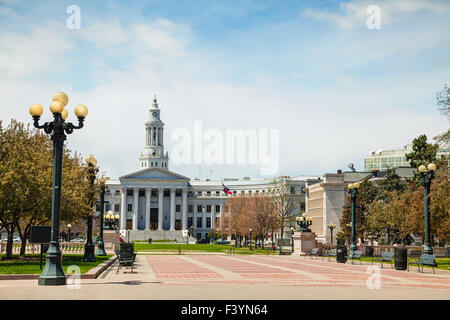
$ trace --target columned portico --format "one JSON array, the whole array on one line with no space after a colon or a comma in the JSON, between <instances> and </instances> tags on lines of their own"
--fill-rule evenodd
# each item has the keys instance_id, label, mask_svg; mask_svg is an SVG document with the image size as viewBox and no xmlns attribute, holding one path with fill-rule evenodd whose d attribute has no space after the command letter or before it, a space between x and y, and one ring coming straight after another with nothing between
<instances>
[{"instance_id":1,"label":"columned portico","mask_svg":"<svg viewBox=\"0 0 450 320\"><path fill-rule=\"evenodd\" d=\"M164 188L158 188L158 197L159 201L158 212L158 230L163 230L163 204Z\"/></svg>"},{"instance_id":2,"label":"columned portico","mask_svg":"<svg viewBox=\"0 0 450 320\"><path fill-rule=\"evenodd\" d=\"M132 222L133 228L134 230L138 229L138 206L139 192L139 188L135 188L137 187L133 188L133 218Z\"/></svg>"},{"instance_id":3,"label":"columned portico","mask_svg":"<svg viewBox=\"0 0 450 320\"><path fill-rule=\"evenodd\" d=\"M122 188L121 191L121 206L120 225L120 230L126 230L127 210L127 190L126 188Z\"/></svg>"},{"instance_id":4,"label":"columned portico","mask_svg":"<svg viewBox=\"0 0 450 320\"><path fill-rule=\"evenodd\" d=\"M183 230L187 229L187 189L183 189L182 192L182 228Z\"/></svg>"},{"instance_id":5,"label":"columned portico","mask_svg":"<svg viewBox=\"0 0 450 320\"><path fill-rule=\"evenodd\" d=\"M176 189L174 188L170 188L170 229L171 231L175 230L175 195Z\"/></svg>"},{"instance_id":6,"label":"columned portico","mask_svg":"<svg viewBox=\"0 0 450 320\"><path fill-rule=\"evenodd\" d=\"M145 230L149 230L150 228L150 215L151 197L151 188L146 188L145 191L146 202L145 209Z\"/></svg>"}]
</instances>

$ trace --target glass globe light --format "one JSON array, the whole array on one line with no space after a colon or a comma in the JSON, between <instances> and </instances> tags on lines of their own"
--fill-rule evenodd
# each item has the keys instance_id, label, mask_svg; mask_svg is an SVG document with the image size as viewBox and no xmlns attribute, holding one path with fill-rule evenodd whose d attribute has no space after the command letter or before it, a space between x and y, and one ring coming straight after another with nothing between
<instances>
[{"instance_id":1,"label":"glass globe light","mask_svg":"<svg viewBox=\"0 0 450 320\"><path fill-rule=\"evenodd\" d=\"M72 227L71 224L68 224L67 227L70 228Z\"/></svg>"},{"instance_id":2,"label":"glass globe light","mask_svg":"<svg viewBox=\"0 0 450 320\"><path fill-rule=\"evenodd\" d=\"M68 116L68 112L67 109L64 108L63 113L62 111L61 115L64 120L66 120Z\"/></svg>"},{"instance_id":3,"label":"glass globe light","mask_svg":"<svg viewBox=\"0 0 450 320\"><path fill-rule=\"evenodd\" d=\"M429 171L435 171L436 169L436 165L433 163L428 164L428 167L427 167Z\"/></svg>"},{"instance_id":4,"label":"glass globe light","mask_svg":"<svg viewBox=\"0 0 450 320\"><path fill-rule=\"evenodd\" d=\"M424 165L420 165L422 166L419 166L418 171L422 173L426 172L426 167Z\"/></svg>"},{"instance_id":5,"label":"glass globe light","mask_svg":"<svg viewBox=\"0 0 450 320\"><path fill-rule=\"evenodd\" d=\"M38 116L40 117L43 113L44 110L43 109L42 105L38 104L32 104L29 109L30 114L33 116Z\"/></svg>"},{"instance_id":6,"label":"glass globe light","mask_svg":"<svg viewBox=\"0 0 450 320\"><path fill-rule=\"evenodd\" d=\"M115 217L115 219L119 220L120 216L120 215L117 214Z\"/></svg>"},{"instance_id":7,"label":"glass globe light","mask_svg":"<svg viewBox=\"0 0 450 320\"><path fill-rule=\"evenodd\" d=\"M88 113L88 109L85 105L81 104L80 104L75 107L75 113L77 117L80 117L84 118L86 117Z\"/></svg>"},{"instance_id":8,"label":"glass globe light","mask_svg":"<svg viewBox=\"0 0 450 320\"><path fill-rule=\"evenodd\" d=\"M52 103L50 105L50 109L52 113L62 113L64 109L64 107L62 103L58 101L52 101Z\"/></svg>"},{"instance_id":9,"label":"glass globe light","mask_svg":"<svg viewBox=\"0 0 450 320\"><path fill-rule=\"evenodd\" d=\"M353 184L349 184L348 187L348 189L352 189L353 188Z\"/></svg>"},{"instance_id":10,"label":"glass globe light","mask_svg":"<svg viewBox=\"0 0 450 320\"><path fill-rule=\"evenodd\" d=\"M357 182L353 184L354 189L355 188L359 188L360 187L360 183L358 182Z\"/></svg>"},{"instance_id":11,"label":"glass globe light","mask_svg":"<svg viewBox=\"0 0 450 320\"><path fill-rule=\"evenodd\" d=\"M64 108L68 103L68 96L63 92L57 92L53 97L52 101L59 101L63 106Z\"/></svg>"}]
</instances>

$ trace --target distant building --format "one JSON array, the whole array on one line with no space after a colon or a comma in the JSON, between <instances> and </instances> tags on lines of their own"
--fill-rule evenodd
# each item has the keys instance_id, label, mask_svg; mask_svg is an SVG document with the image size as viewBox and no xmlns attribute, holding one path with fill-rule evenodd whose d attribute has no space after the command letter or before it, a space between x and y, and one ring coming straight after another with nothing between
<instances>
[{"instance_id":1,"label":"distant building","mask_svg":"<svg viewBox=\"0 0 450 320\"><path fill-rule=\"evenodd\" d=\"M410 164L405 155L413 151L412 144L409 144L400 149L382 150L372 151L369 156L364 159L364 167L366 172L369 172L373 169L377 169L380 171L384 171L389 168L402 167L410 167ZM444 156L450 156L450 151L449 146L439 147L436 157L438 159Z\"/></svg>"}]
</instances>

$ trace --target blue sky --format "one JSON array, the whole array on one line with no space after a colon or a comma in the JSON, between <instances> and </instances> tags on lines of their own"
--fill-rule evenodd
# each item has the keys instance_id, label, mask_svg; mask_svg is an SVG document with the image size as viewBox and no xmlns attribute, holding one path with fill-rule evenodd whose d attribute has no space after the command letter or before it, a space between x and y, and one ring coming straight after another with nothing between
<instances>
[{"instance_id":1,"label":"blue sky","mask_svg":"<svg viewBox=\"0 0 450 320\"><path fill-rule=\"evenodd\" d=\"M367 1L40 1L0 0L0 119L7 122L12 118L29 122L28 105L37 102L47 106L56 90L68 92L71 108L80 102L88 105L90 111L85 128L69 137L68 147L85 155L93 152L108 175L114 178L138 169L138 157L144 145L144 127L153 94L157 93L166 129L165 144L169 154L174 145L170 133L179 128L192 129L194 121L202 121L205 128L224 130L231 128L280 130L280 175L317 175L342 169L351 161L362 170L364 157L373 149L401 147L423 132L430 138L448 129L447 119L438 113L434 96L450 78L450 43L448 38L450 7L447 1L398 0ZM213 169L213 178L259 176L259 167L254 165L204 165L201 169L202 176ZM373 4L379 6L381 13L381 30L369 30L366 25L367 7ZM78 5L81 10L81 29L69 30L66 26L68 5ZM192 177L199 174L199 165L170 165L171 170Z\"/></svg>"}]
</instances>

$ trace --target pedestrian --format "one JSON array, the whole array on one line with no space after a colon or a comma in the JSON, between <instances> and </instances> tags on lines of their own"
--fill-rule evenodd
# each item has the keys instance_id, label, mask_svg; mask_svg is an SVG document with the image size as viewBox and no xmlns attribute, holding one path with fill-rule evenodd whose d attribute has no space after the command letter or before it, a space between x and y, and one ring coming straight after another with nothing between
<instances>
[{"instance_id":1,"label":"pedestrian","mask_svg":"<svg viewBox=\"0 0 450 320\"><path fill-rule=\"evenodd\" d=\"M124 240L121 236L119 239L119 240L121 243L125 241Z\"/></svg>"}]
</instances>

